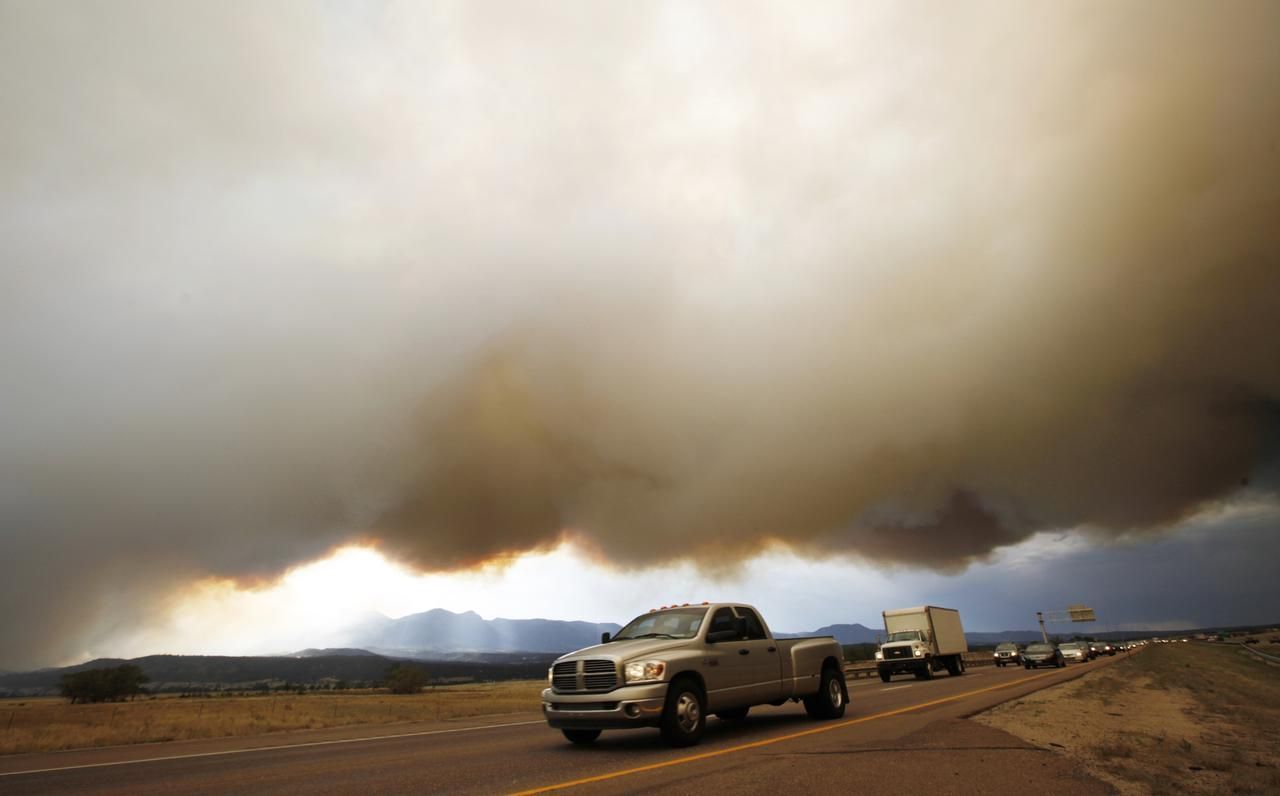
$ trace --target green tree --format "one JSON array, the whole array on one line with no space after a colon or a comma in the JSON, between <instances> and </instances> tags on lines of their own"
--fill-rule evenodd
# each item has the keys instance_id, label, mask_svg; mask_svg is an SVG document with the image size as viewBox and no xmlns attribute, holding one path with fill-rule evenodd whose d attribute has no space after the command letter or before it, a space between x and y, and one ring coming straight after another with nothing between
<instances>
[{"instance_id":1,"label":"green tree","mask_svg":"<svg viewBox=\"0 0 1280 796\"><path fill-rule=\"evenodd\" d=\"M138 666L131 664L124 664L117 667L85 670L63 675L61 679L61 692L63 696L69 698L72 703L81 702L85 703L131 699L141 693L146 693L142 685L150 680Z\"/></svg>"},{"instance_id":2,"label":"green tree","mask_svg":"<svg viewBox=\"0 0 1280 796\"><path fill-rule=\"evenodd\" d=\"M409 694L418 693L427 683L429 679L427 672L419 667L409 664L394 664L389 670L387 676L387 684L391 692L397 694Z\"/></svg>"}]
</instances>

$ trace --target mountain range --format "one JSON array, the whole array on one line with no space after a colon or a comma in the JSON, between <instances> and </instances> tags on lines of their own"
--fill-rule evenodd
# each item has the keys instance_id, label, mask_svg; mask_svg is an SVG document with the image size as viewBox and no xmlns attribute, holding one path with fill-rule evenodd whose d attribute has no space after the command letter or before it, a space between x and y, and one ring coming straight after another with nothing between
<instances>
[{"instance_id":1,"label":"mountain range","mask_svg":"<svg viewBox=\"0 0 1280 796\"><path fill-rule=\"evenodd\" d=\"M441 608L394 619L378 616L369 619L352 629L344 645L402 657L425 658L441 654L499 652L561 653L599 642L602 632L614 633L620 629L618 624L539 619L484 619L473 611L454 613Z\"/></svg>"},{"instance_id":2,"label":"mountain range","mask_svg":"<svg viewBox=\"0 0 1280 796\"><path fill-rule=\"evenodd\" d=\"M487 621L471 610L460 614L441 609L435 609L395 619L377 615L369 618L352 629L343 645L400 657L431 659L466 657L474 653L497 652L561 653L598 643L602 632L614 633L620 629L618 624L539 619L514 620L499 618ZM808 632L775 632L776 637L833 636L842 644L878 643L883 630L854 623L827 625ZM1041 639L1038 631L1016 631L965 633L970 645L985 645L1005 641L1025 643Z\"/></svg>"}]
</instances>

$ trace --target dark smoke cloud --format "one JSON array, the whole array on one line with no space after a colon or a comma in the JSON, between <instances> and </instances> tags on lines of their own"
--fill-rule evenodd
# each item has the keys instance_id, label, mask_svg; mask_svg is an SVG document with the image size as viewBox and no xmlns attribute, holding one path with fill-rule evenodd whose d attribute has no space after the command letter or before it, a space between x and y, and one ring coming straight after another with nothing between
<instances>
[{"instance_id":1,"label":"dark smoke cloud","mask_svg":"<svg viewBox=\"0 0 1280 796\"><path fill-rule=\"evenodd\" d=\"M1044 528L1086 527L1101 538L1160 531L1261 478L1274 447L1280 386L1280 56L1275 3L1086 5L1028 11L929 4L811 9L803 18L767 5L404 5L349 7L0 3L0 369L0 608L29 619L0 628L0 667L66 660L164 606L162 596L205 573L260 580L351 539L371 539L425 569L448 569L574 537L606 560L630 566L690 557L720 569L769 545L952 571Z\"/></svg>"}]
</instances>

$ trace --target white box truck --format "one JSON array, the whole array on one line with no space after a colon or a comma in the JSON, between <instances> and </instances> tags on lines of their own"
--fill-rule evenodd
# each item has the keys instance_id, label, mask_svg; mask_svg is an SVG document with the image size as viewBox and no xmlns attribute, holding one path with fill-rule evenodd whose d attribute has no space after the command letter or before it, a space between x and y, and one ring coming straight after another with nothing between
<instances>
[{"instance_id":1,"label":"white box truck","mask_svg":"<svg viewBox=\"0 0 1280 796\"><path fill-rule=\"evenodd\" d=\"M910 608L886 610L882 612L885 629L885 641L875 654L879 676L885 682L889 682L893 674L911 673L919 679L931 679L935 672L945 668L952 676L964 673L963 653L969 651L958 610L933 606L921 606Z\"/></svg>"}]
</instances>

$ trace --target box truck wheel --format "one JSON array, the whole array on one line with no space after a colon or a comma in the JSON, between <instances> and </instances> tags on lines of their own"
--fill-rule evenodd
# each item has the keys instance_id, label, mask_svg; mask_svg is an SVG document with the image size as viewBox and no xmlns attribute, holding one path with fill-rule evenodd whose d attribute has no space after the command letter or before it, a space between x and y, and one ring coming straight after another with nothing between
<instances>
[{"instance_id":1,"label":"box truck wheel","mask_svg":"<svg viewBox=\"0 0 1280 796\"><path fill-rule=\"evenodd\" d=\"M887 670L879 670L879 676L882 681L883 682L887 683L891 681L891 673Z\"/></svg>"}]
</instances>

